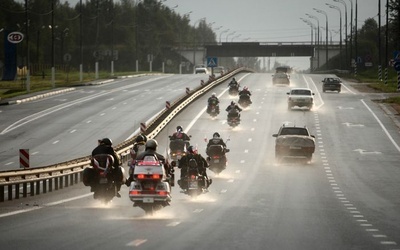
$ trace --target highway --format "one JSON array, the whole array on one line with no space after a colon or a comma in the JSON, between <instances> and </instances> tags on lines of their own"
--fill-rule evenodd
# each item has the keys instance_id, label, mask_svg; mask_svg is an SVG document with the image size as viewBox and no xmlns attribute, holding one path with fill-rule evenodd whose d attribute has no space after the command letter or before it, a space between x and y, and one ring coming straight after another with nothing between
<instances>
[{"instance_id":1,"label":"highway","mask_svg":"<svg viewBox=\"0 0 400 250\"><path fill-rule=\"evenodd\" d=\"M201 154L205 154L206 138L210 138L214 132L219 132L224 139L228 139L228 167L218 176L208 172L213 181L208 192L194 199L180 192L178 184L173 187L171 205L152 216L146 216L143 210L132 206L126 185L121 188L122 198L115 198L111 204L103 205L93 199L88 187L81 184L43 195L5 202L0 205L0 243L3 249L239 249L400 249L400 186L399 182L400 140L399 129L368 94L358 92L344 81L341 93L322 91L321 81L326 75L292 74L290 87L309 87L315 92L315 104L312 110L288 110L286 100L289 86L273 86L271 74L256 73L250 74L241 73L235 76L242 86L248 86L252 94L253 104L242 112L240 125L232 130L226 123L226 107L234 99L227 94L227 82L211 90L219 96L221 104L221 114L214 120L205 112L208 95L201 97L177 116L156 138L159 143L159 152L165 154L169 136L179 124L192 136L191 143L197 146ZM61 157L62 151L52 153L43 160L34 160L34 164L49 164L53 158L68 160L68 156L89 155L99 136L106 135L116 141L125 139L135 131L139 122L150 118L165 105L165 97L180 95L189 82L199 83L200 76L185 76L151 77L133 80L133 84L115 83L81 89L75 92L24 105L1 108L1 166L11 161L10 150L30 141L26 138L44 138L32 151L44 152L61 144L66 155ZM283 123L308 127L316 139L316 150L310 163L295 158L276 163L274 152L275 140L272 136ZM56 107L55 102L64 107L19 127L3 120L4 114L20 121L30 113L35 114ZM72 105L66 105L93 96L90 101ZM8 139L9 147L3 144L3 138ZM179 176L180 172L177 168L175 174ZM60 143L50 144L58 139Z\"/></svg>"}]
</instances>

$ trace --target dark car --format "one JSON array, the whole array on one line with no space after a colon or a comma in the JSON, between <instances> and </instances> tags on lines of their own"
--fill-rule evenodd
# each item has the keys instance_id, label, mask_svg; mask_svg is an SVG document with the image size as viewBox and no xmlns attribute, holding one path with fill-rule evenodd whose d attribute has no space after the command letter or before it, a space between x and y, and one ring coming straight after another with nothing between
<instances>
[{"instance_id":1,"label":"dark car","mask_svg":"<svg viewBox=\"0 0 400 250\"><path fill-rule=\"evenodd\" d=\"M272 75L272 81L274 85L277 84L285 84L289 85L290 83L290 79L288 74L284 73L274 73L276 74Z\"/></svg>"},{"instance_id":2,"label":"dark car","mask_svg":"<svg viewBox=\"0 0 400 250\"><path fill-rule=\"evenodd\" d=\"M322 85L323 92L330 91L337 91L339 94L341 91L341 80L339 78L335 78L329 77L322 80L323 86Z\"/></svg>"}]
</instances>

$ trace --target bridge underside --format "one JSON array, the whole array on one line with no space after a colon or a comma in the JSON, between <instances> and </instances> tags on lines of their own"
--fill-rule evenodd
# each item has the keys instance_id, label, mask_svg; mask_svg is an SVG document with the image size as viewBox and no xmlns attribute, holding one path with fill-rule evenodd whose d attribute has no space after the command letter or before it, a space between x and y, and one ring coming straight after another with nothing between
<instances>
[{"instance_id":1,"label":"bridge underside","mask_svg":"<svg viewBox=\"0 0 400 250\"><path fill-rule=\"evenodd\" d=\"M242 42L238 43L223 43L216 45L205 45L206 51L206 57L295 57L314 57L314 46L310 45L296 44L268 44L264 45L259 43L250 42L252 43L245 43Z\"/></svg>"}]
</instances>

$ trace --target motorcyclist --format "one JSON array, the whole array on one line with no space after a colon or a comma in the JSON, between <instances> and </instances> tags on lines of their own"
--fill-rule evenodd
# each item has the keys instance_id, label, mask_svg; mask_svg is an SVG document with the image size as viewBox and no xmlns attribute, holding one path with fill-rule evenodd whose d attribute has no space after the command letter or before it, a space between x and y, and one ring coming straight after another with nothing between
<instances>
[{"instance_id":1,"label":"motorcyclist","mask_svg":"<svg viewBox=\"0 0 400 250\"><path fill-rule=\"evenodd\" d=\"M138 154L144 151L145 151L145 144L147 141L147 136L143 134L139 134L135 139L135 141L132 148L131 147L130 154L133 162L135 160Z\"/></svg>"},{"instance_id":2,"label":"motorcyclist","mask_svg":"<svg viewBox=\"0 0 400 250\"><path fill-rule=\"evenodd\" d=\"M178 167L181 169L181 173L180 180L178 180L178 184L182 187L182 180L186 177L187 177L189 169L189 160L191 159L195 159L196 161L199 174L203 176L204 180L206 180L206 189L211 184L211 180L209 179L207 175L206 170L208 167L208 163L204 157L200 154L199 154L195 148L192 145L188 147L187 154L180 159Z\"/></svg>"},{"instance_id":3,"label":"motorcyclist","mask_svg":"<svg viewBox=\"0 0 400 250\"><path fill-rule=\"evenodd\" d=\"M240 113L242 110L233 100L230 105L226 108L226 110L228 113L228 118L236 116L239 118L240 118Z\"/></svg>"},{"instance_id":4,"label":"motorcyclist","mask_svg":"<svg viewBox=\"0 0 400 250\"><path fill-rule=\"evenodd\" d=\"M158 146L158 142L153 139L151 139L146 141L145 146L145 151L137 155L135 162L136 161L144 160L145 156L153 156L159 161L163 164L165 172L167 177L169 177L173 171L170 165L163 155L160 154L156 152ZM133 179L133 170L129 177L126 181L126 185L129 187Z\"/></svg>"},{"instance_id":5,"label":"motorcyclist","mask_svg":"<svg viewBox=\"0 0 400 250\"><path fill-rule=\"evenodd\" d=\"M246 95L248 99L249 102L252 103L250 99L251 93L248 89L247 85L246 87L245 85L241 91L239 91L239 96L241 99L242 95L244 96Z\"/></svg>"},{"instance_id":6,"label":"motorcyclist","mask_svg":"<svg viewBox=\"0 0 400 250\"><path fill-rule=\"evenodd\" d=\"M216 107L217 113L219 113L219 100L217 96L216 97L216 93L212 93L211 97L208 98L207 114L208 113L210 112L211 105L215 105Z\"/></svg>"},{"instance_id":7,"label":"motorcyclist","mask_svg":"<svg viewBox=\"0 0 400 250\"><path fill-rule=\"evenodd\" d=\"M226 149L226 145L225 143L218 132L216 132L213 134L213 138L209 139L206 149L206 153L209 157L209 150L210 146L215 145L219 145L223 146L224 154Z\"/></svg>"},{"instance_id":8,"label":"motorcyclist","mask_svg":"<svg viewBox=\"0 0 400 250\"><path fill-rule=\"evenodd\" d=\"M123 173L120 165L120 161L118 156L114 150L112 146L112 142L111 139L107 138L102 138L104 139L99 140L99 145L93 150L91 155L93 157L100 154L108 154L113 156L114 160L113 168L110 173L111 173L115 182L117 189L117 193L116 195L119 199L121 196L119 193L121 186L123 183Z\"/></svg>"},{"instance_id":9,"label":"motorcyclist","mask_svg":"<svg viewBox=\"0 0 400 250\"><path fill-rule=\"evenodd\" d=\"M240 86L240 84L236 81L237 80L233 77L231 81L229 82L228 87L235 87L239 88Z\"/></svg>"},{"instance_id":10,"label":"motorcyclist","mask_svg":"<svg viewBox=\"0 0 400 250\"><path fill-rule=\"evenodd\" d=\"M174 151L175 150L179 149L179 145L172 143L172 142L176 140L180 140L184 141L186 148L188 148L190 144L189 142L190 140L190 136L183 132L183 128L180 125L176 127L176 132L174 132L172 136L169 136L171 142L170 145L170 149Z\"/></svg>"}]
</instances>

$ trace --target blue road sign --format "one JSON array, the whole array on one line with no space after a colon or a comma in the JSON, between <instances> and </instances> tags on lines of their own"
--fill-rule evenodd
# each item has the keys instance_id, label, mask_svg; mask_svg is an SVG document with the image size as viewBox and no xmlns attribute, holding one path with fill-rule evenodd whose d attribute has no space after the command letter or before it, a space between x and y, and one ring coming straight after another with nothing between
<instances>
[{"instance_id":1,"label":"blue road sign","mask_svg":"<svg viewBox=\"0 0 400 250\"><path fill-rule=\"evenodd\" d=\"M218 65L218 58L214 57L210 58L212 57L207 57L207 67L217 67Z\"/></svg>"}]
</instances>

